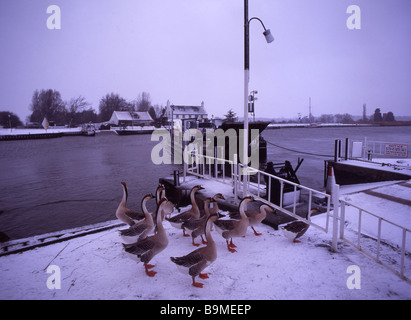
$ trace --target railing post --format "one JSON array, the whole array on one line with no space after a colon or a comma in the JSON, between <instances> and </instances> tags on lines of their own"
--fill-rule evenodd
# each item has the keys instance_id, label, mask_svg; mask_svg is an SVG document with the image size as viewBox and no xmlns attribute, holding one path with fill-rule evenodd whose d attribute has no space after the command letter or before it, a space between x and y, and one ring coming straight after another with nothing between
<instances>
[{"instance_id":1,"label":"railing post","mask_svg":"<svg viewBox=\"0 0 411 320\"><path fill-rule=\"evenodd\" d=\"M238 191L238 170L237 155L235 155L234 158L233 168L234 172L234 193L235 199L237 199Z\"/></svg>"},{"instance_id":2,"label":"railing post","mask_svg":"<svg viewBox=\"0 0 411 320\"><path fill-rule=\"evenodd\" d=\"M405 257L406 239L406 232L407 232L405 228L403 228L402 237L401 257L400 274L400 276L403 278L405 278Z\"/></svg>"},{"instance_id":3,"label":"railing post","mask_svg":"<svg viewBox=\"0 0 411 320\"><path fill-rule=\"evenodd\" d=\"M186 181L186 177L187 173L188 165L186 161L183 161L183 180L184 184Z\"/></svg>"},{"instance_id":4,"label":"railing post","mask_svg":"<svg viewBox=\"0 0 411 320\"><path fill-rule=\"evenodd\" d=\"M341 203L340 224L340 239L344 239L344 232L345 218L345 214L346 204L343 200Z\"/></svg>"},{"instance_id":5,"label":"railing post","mask_svg":"<svg viewBox=\"0 0 411 320\"><path fill-rule=\"evenodd\" d=\"M332 246L332 251L337 252L338 229L339 206L339 185L335 184L333 188L332 196L333 204L333 225Z\"/></svg>"}]
</instances>

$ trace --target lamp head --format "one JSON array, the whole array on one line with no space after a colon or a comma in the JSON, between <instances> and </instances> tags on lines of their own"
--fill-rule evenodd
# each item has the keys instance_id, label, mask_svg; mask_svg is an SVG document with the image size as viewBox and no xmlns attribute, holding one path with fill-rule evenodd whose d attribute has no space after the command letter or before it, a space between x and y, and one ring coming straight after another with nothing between
<instances>
[{"instance_id":1,"label":"lamp head","mask_svg":"<svg viewBox=\"0 0 411 320\"><path fill-rule=\"evenodd\" d=\"M274 38L272 34L271 33L270 29L266 29L263 33L264 37L265 36L267 43L270 43L274 41Z\"/></svg>"}]
</instances>

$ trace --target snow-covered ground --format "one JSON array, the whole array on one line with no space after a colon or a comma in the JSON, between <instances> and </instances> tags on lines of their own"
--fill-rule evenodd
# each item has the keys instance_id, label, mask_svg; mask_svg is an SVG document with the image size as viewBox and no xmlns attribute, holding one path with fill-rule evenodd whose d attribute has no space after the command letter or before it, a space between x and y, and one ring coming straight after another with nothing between
<instances>
[{"instance_id":1,"label":"snow-covered ground","mask_svg":"<svg viewBox=\"0 0 411 320\"><path fill-rule=\"evenodd\" d=\"M376 215L395 224L411 230L411 207L394 201L390 201L364 192L357 192L345 195L339 198L367 210ZM411 191L410 187L405 187L403 182L394 183L392 182L380 182L372 184L364 184L364 186L368 185L367 189L377 193L395 197L405 200L411 201ZM383 222L381 232L384 240L395 246L402 246L402 233L399 228L387 222ZM364 221L362 223L362 232L375 238L377 237L378 227L378 218L362 212ZM349 228L356 228L358 224L358 209L351 207L347 207L346 220ZM407 233L406 244L407 251L411 252L411 233ZM351 186L349 186L344 192L348 192ZM411 182L405 183L411 186ZM358 184L357 188L361 187ZM375 187L369 188L373 185Z\"/></svg>"},{"instance_id":2,"label":"snow-covered ground","mask_svg":"<svg viewBox=\"0 0 411 320\"><path fill-rule=\"evenodd\" d=\"M371 162L367 161L351 160L343 160L341 163L354 166L386 171L395 172L411 175L411 159L396 159L380 158L376 158Z\"/></svg>"},{"instance_id":3,"label":"snow-covered ground","mask_svg":"<svg viewBox=\"0 0 411 320\"><path fill-rule=\"evenodd\" d=\"M0 258L0 299L171 299L175 300L216 299L411 299L411 285L383 267L346 244L340 243L338 252L334 253L329 250L331 235L311 227L302 238L302 243L293 243L283 236L282 232L262 224L255 229L264 234L257 238L250 229L245 238L233 239L239 252L229 253L224 240L215 230L212 234L217 244L218 259L204 271L209 273L209 279L197 281L204 283L204 289L196 288L191 285L191 277L180 273L177 268L170 260L170 256L182 256L194 250L190 238L183 237L181 231L171 227L169 223L164 222L169 239L169 246L152 260L158 274L153 278L146 276L143 266L130 259L123 251L117 228L36 249L19 254L14 254ZM55 271L48 273L46 268L50 265L59 267L61 278L61 289L48 289L47 284L48 278L56 276ZM350 289L346 284L352 274L347 272L352 264L359 267L360 289ZM318 224L323 224L323 215L311 218Z\"/></svg>"},{"instance_id":4,"label":"snow-covered ground","mask_svg":"<svg viewBox=\"0 0 411 320\"><path fill-rule=\"evenodd\" d=\"M73 133L81 131L81 128L55 128L51 127L47 130L43 129L11 129L13 130L7 129L0 129L0 135L9 135L30 134L35 134L56 133Z\"/></svg>"}]
</instances>

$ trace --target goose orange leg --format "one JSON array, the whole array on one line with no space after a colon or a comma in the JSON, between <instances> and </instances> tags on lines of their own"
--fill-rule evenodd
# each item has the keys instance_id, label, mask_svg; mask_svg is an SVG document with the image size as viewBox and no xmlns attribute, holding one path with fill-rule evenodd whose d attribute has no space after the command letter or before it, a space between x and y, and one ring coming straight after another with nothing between
<instances>
[{"instance_id":1,"label":"goose orange leg","mask_svg":"<svg viewBox=\"0 0 411 320\"><path fill-rule=\"evenodd\" d=\"M203 283L195 282L195 278L194 276L192 277L193 283L191 284L195 287L199 288L203 288Z\"/></svg>"},{"instance_id":2,"label":"goose orange leg","mask_svg":"<svg viewBox=\"0 0 411 320\"><path fill-rule=\"evenodd\" d=\"M263 233L258 233L254 228L252 225L251 227L253 230L255 235L257 236L261 236L262 234Z\"/></svg>"},{"instance_id":3,"label":"goose orange leg","mask_svg":"<svg viewBox=\"0 0 411 320\"><path fill-rule=\"evenodd\" d=\"M146 274L151 277L154 277L157 272L156 272L152 270L148 270L154 267L154 265L148 264L144 264Z\"/></svg>"},{"instance_id":4,"label":"goose orange leg","mask_svg":"<svg viewBox=\"0 0 411 320\"><path fill-rule=\"evenodd\" d=\"M196 246L197 247L201 245L194 242L194 238L192 238L192 242L193 246Z\"/></svg>"},{"instance_id":5,"label":"goose orange leg","mask_svg":"<svg viewBox=\"0 0 411 320\"><path fill-rule=\"evenodd\" d=\"M229 246L232 248L236 248L237 246L232 242L232 238L231 237Z\"/></svg>"},{"instance_id":6,"label":"goose orange leg","mask_svg":"<svg viewBox=\"0 0 411 320\"><path fill-rule=\"evenodd\" d=\"M208 279L209 277L207 273L199 273L199 277L202 279Z\"/></svg>"},{"instance_id":7,"label":"goose orange leg","mask_svg":"<svg viewBox=\"0 0 411 320\"><path fill-rule=\"evenodd\" d=\"M202 243L206 245L209 243L205 240L204 239L202 235L201 234Z\"/></svg>"},{"instance_id":8,"label":"goose orange leg","mask_svg":"<svg viewBox=\"0 0 411 320\"><path fill-rule=\"evenodd\" d=\"M230 244L227 239L226 241L228 250L233 253L237 251L232 247L237 247L232 243L232 239Z\"/></svg>"}]
</instances>

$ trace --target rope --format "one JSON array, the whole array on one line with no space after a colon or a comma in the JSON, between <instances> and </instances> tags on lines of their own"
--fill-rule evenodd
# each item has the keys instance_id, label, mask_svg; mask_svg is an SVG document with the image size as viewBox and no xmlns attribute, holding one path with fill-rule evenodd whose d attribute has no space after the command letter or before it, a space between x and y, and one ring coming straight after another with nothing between
<instances>
[{"instance_id":1,"label":"rope","mask_svg":"<svg viewBox=\"0 0 411 320\"><path fill-rule=\"evenodd\" d=\"M308 152L304 152L287 148L283 147L273 143L266 140L266 142L278 148L293 152L315 156L322 157L332 158L334 156L330 155L326 155L316 154Z\"/></svg>"}]
</instances>

